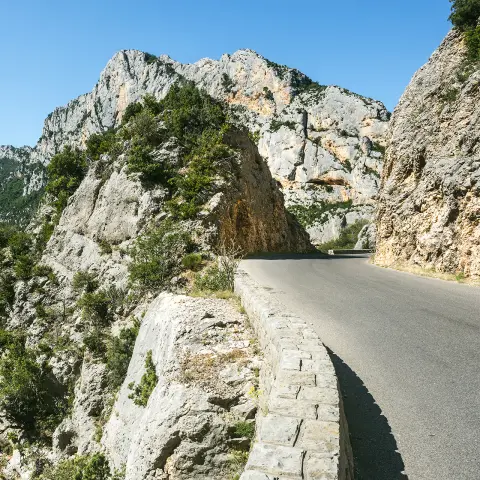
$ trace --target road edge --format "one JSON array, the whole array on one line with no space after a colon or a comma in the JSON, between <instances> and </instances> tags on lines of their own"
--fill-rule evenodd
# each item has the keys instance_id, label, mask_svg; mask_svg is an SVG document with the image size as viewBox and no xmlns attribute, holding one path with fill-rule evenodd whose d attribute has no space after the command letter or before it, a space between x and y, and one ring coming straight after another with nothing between
<instances>
[{"instance_id":1,"label":"road edge","mask_svg":"<svg viewBox=\"0 0 480 480\"><path fill-rule=\"evenodd\" d=\"M299 317L286 311L273 296L271 290L261 286L240 268L235 277L235 292L240 298L242 305L249 317L265 358L264 366L260 373L260 389L252 392L252 396L258 400L257 424L255 437L245 470L239 480L300 479L311 480L329 478L333 480L354 480L353 458L339 385L333 364L324 345L310 324Z\"/></svg>"}]
</instances>

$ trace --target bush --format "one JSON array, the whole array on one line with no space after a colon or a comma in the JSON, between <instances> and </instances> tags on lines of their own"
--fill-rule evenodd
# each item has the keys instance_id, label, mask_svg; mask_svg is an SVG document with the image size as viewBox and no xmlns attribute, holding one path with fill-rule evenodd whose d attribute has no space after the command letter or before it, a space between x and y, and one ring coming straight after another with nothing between
<instances>
[{"instance_id":1,"label":"bush","mask_svg":"<svg viewBox=\"0 0 480 480\"><path fill-rule=\"evenodd\" d=\"M205 130L199 137L198 142L188 157L188 169L181 175L175 176L170 182L176 192L177 200L169 203L170 209L175 216L186 219L194 217L200 210L202 205L212 196L215 176L226 172L231 164L226 161L232 155L232 151L228 146L224 144L222 139L226 128L222 128L218 133L210 130Z\"/></svg>"},{"instance_id":2,"label":"bush","mask_svg":"<svg viewBox=\"0 0 480 480\"><path fill-rule=\"evenodd\" d=\"M15 284L15 279L12 275L7 272L0 272L0 318L6 317L15 299L15 292L14 288Z\"/></svg>"},{"instance_id":3,"label":"bush","mask_svg":"<svg viewBox=\"0 0 480 480\"><path fill-rule=\"evenodd\" d=\"M201 266L202 262L202 255L198 253L190 253L185 256L182 260L182 266L190 270L195 270L199 268Z\"/></svg>"},{"instance_id":4,"label":"bush","mask_svg":"<svg viewBox=\"0 0 480 480\"><path fill-rule=\"evenodd\" d=\"M49 180L46 187L46 191L54 197L54 205L57 211L57 216L59 216L67 204L69 198L76 190L85 176L87 169L87 164L84 153L77 149L73 149L69 146L66 146L61 153L59 153L52 157L51 161L47 168L47 171Z\"/></svg>"},{"instance_id":5,"label":"bush","mask_svg":"<svg viewBox=\"0 0 480 480\"><path fill-rule=\"evenodd\" d=\"M11 225L4 223L0 223L0 249L3 248L7 247L10 239L16 232L16 228Z\"/></svg>"},{"instance_id":6,"label":"bush","mask_svg":"<svg viewBox=\"0 0 480 480\"><path fill-rule=\"evenodd\" d=\"M129 389L133 391L128 397L133 400L136 405L145 407L147 404L150 396L157 384L158 379L152 357L152 352L151 350L147 352L145 363L145 372L141 379L140 383L136 386L133 382L129 384Z\"/></svg>"},{"instance_id":7,"label":"bush","mask_svg":"<svg viewBox=\"0 0 480 480\"><path fill-rule=\"evenodd\" d=\"M474 62L480 59L480 26L470 29L465 32L465 37L466 43L468 50L468 59Z\"/></svg>"},{"instance_id":8,"label":"bush","mask_svg":"<svg viewBox=\"0 0 480 480\"><path fill-rule=\"evenodd\" d=\"M84 293L77 303L77 306L82 309L82 317L93 325L99 327L108 326L113 319L112 300L107 291L101 289L100 291L91 293L89 292Z\"/></svg>"},{"instance_id":9,"label":"bush","mask_svg":"<svg viewBox=\"0 0 480 480\"><path fill-rule=\"evenodd\" d=\"M9 333L1 335L2 350L5 352L0 361L0 406L9 420L17 424L28 431L47 430L51 432L59 420L61 415L65 413L67 402L55 380L50 368L46 363L38 364L34 352L24 347L22 340Z\"/></svg>"},{"instance_id":10,"label":"bush","mask_svg":"<svg viewBox=\"0 0 480 480\"><path fill-rule=\"evenodd\" d=\"M39 480L113 480L116 477L112 477L108 462L103 454L98 453L88 456L78 456L62 461L54 466L47 467L41 475Z\"/></svg>"},{"instance_id":11,"label":"bush","mask_svg":"<svg viewBox=\"0 0 480 480\"><path fill-rule=\"evenodd\" d=\"M195 276L194 289L198 291L213 292L233 290L231 282L227 272L221 270L217 264L206 267L204 272L199 273Z\"/></svg>"},{"instance_id":12,"label":"bush","mask_svg":"<svg viewBox=\"0 0 480 480\"><path fill-rule=\"evenodd\" d=\"M121 330L119 336L111 338L108 344L106 355L107 363L108 376L110 383L114 389L120 387L125 378L133 351L139 330L139 324L137 320L131 328Z\"/></svg>"},{"instance_id":13,"label":"bush","mask_svg":"<svg viewBox=\"0 0 480 480\"><path fill-rule=\"evenodd\" d=\"M18 231L9 238L8 242L8 246L11 252L13 258L16 259L22 256L28 255L32 252L33 248L33 240L32 236L24 232Z\"/></svg>"},{"instance_id":14,"label":"bush","mask_svg":"<svg viewBox=\"0 0 480 480\"><path fill-rule=\"evenodd\" d=\"M89 159L93 161L98 161L101 155L110 153L114 150L117 140L116 133L114 129L110 129L105 132L101 133L93 134L87 139L86 146L86 154Z\"/></svg>"},{"instance_id":15,"label":"bush","mask_svg":"<svg viewBox=\"0 0 480 480\"><path fill-rule=\"evenodd\" d=\"M245 437L251 439L253 438L255 431L255 424L252 422L248 422L243 421L236 423L234 427L234 437L241 438Z\"/></svg>"},{"instance_id":16,"label":"bush","mask_svg":"<svg viewBox=\"0 0 480 480\"><path fill-rule=\"evenodd\" d=\"M14 266L14 272L17 279L24 280L29 280L33 275L33 268L35 263L33 259L30 255L21 255L16 259Z\"/></svg>"},{"instance_id":17,"label":"bush","mask_svg":"<svg viewBox=\"0 0 480 480\"><path fill-rule=\"evenodd\" d=\"M98 282L95 275L87 271L79 271L75 273L73 278L72 285L74 291L79 292L91 293L95 291L98 287Z\"/></svg>"},{"instance_id":18,"label":"bush","mask_svg":"<svg viewBox=\"0 0 480 480\"><path fill-rule=\"evenodd\" d=\"M171 221L166 220L159 227L151 230L138 238L134 246L131 251L132 261L129 267L130 280L133 285L141 289L150 290L165 288L172 277L181 273L182 269L181 261L184 256L193 250L193 243L189 234Z\"/></svg>"},{"instance_id":19,"label":"bush","mask_svg":"<svg viewBox=\"0 0 480 480\"><path fill-rule=\"evenodd\" d=\"M32 273L34 276L41 277L51 277L53 273L54 274L53 270L50 266L41 264L38 264L33 267Z\"/></svg>"},{"instance_id":20,"label":"bush","mask_svg":"<svg viewBox=\"0 0 480 480\"><path fill-rule=\"evenodd\" d=\"M452 4L451 8L452 12L449 18L454 26L463 31L465 31L476 27L480 16L480 0L450 0Z\"/></svg>"},{"instance_id":21,"label":"bush","mask_svg":"<svg viewBox=\"0 0 480 480\"><path fill-rule=\"evenodd\" d=\"M98 328L94 328L89 334L84 337L83 342L86 348L93 354L104 359L107 349L106 345L104 340L105 336L102 331Z\"/></svg>"}]
</instances>

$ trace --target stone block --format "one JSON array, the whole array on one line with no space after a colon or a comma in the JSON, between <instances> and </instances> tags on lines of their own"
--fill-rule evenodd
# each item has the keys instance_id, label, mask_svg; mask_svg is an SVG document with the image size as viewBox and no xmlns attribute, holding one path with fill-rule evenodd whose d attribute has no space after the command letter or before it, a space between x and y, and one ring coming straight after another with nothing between
<instances>
[{"instance_id":1,"label":"stone block","mask_svg":"<svg viewBox=\"0 0 480 480\"><path fill-rule=\"evenodd\" d=\"M316 386L316 377L314 373L308 372L299 372L287 370L279 370L277 377L277 385L289 385L312 386Z\"/></svg>"},{"instance_id":2,"label":"stone block","mask_svg":"<svg viewBox=\"0 0 480 480\"><path fill-rule=\"evenodd\" d=\"M302 449L298 448L272 445L268 445L260 443L256 443L251 452L247 463L246 470L258 470L272 475L288 477L292 479L303 479L303 459L306 452Z\"/></svg>"},{"instance_id":3,"label":"stone block","mask_svg":"<svg viewBox=\"0 0 480 480\"><path fill-rule=\"evenodd\" d=\"M312 387L306 386L301 388L297 396L298 400L307 400L314 401L319 404L339 405L339 395L337 389L330 388Z\"/></svg>"},{"instance_id":4,"label":"stone block","mask_svg":"<svg viewBox=\"0 0 480 480\"><path fill-rule=\"evenodd\" d=\"M319 451L324 453L328 453L332 455L339 454L339 440L340 430L339 423L335 422L330 422L311 420L306 420L302 426L302 431L296 446L303 448L308 451Z\"/></svg>"},{"instance_id":5,"label":"stone block","mask_svg":"<svg viewBox=\"0 0 480 480\"><path fill-rule=\"evenodd\" d=\"M338 477L338 458L333 456L326 456L323 454L312 452L308 454L308 455L305 461L304 470L306 480L336 480Z\"/></svg>"},{"instance_id":6,"label":"stone block","mask_svg":"<svg viewBox=\"0 0 480 480\"><path fill-rule=\"evenodd\" d=\"M268 443L293 447L298 434L302 420L300 419L269 414L265 417L260 418L257 426L258 436L258 441L261 443Z\"/></svg>"},{"instance_id":7,"label":"stone block","mask_svg":"<svg viewBox=\"0 0 480 480\"><path fill-rule=\"evenodd\" d=\"M317 405L313 402L301 402L297 400L274 397L269 399L268 411L275 414L308 419L317 419Z\"/></svg>"}]
</instances>

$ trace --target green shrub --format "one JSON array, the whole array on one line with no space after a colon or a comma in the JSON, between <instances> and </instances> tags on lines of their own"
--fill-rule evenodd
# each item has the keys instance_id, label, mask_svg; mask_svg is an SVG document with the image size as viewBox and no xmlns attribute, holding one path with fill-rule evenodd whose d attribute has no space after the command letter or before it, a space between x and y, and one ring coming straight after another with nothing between
<instances>
[{"instance_id":1,"label":"green shrub","mask_svg":"<svg viewBox=\"0 0 480 480\"><path fill-rule=\"evenodd\" d=\"M87 170L87 164L85 154L80 151L69 146L65 146L62 152L53 156L47 168L48 177L49 179L46 187L46 191L53 196L54 200L53 204L56 208L58 218L67 204L69 198L77 189L85 175Z\"/></svg>"},{"instance_id":2,"label":"green shrub","mask_svg":"<svg viewBox=\"0 0 480 480\"><path fill-rule=\"evenodd\" d=\"M265 96L266 99L272 101L274 101L274 96L270 89L268 87L264 87L263 89Z\"/></svg>"},{"instance_id":3,"label":"green shrub","mask_svg":"<svg viewBox=\"0 0 480 480\"><path fill-rule=\"evenodd\" d=\"M325 252L331 249L353 249L358 239L358 236L363 227L369 223L367 220L359 220L353 224L348 226L341 231L340 236L336 239L330 241L318 246L318 249Z\"/></svg>"},{"instance_id":4,"label":"green shrub","mask_svg":"<svg viewBox=\"0 0 480 480\"><path fill-rule=\"evenodd\" d=\"M133 400L136 405L141 406L146 406L151 394L157 385L158 379L156 372L155 366L152 359L152 352L151 350L147 352L145 363L145 372L141 379L140 383L136 386L133 382L129 384L129 389L133 391L128 397Z\"/></svg>"},{"instance_id":5,"label":"green shrub","mask_svg":"<svg viewBox=\"0 0 480 480\"><path fill-rule=\"evenodd\" d=\"M0 318L6 316L15 299L15 292L14 288L15 284L15 278L7 271L3 271L5 272L0 272Z\"/></svg>"},{"instance_id":6,"label":"green shrub","mask_svg":"<svg viewBox=\"0 0 480 480\"><path fill-rule=\"evenodd\" d=\"M110 129L102 133L93 134L87 139L86 146L86 155L90 160L95 161L99 160L100 156L104 154L108 154L112 152L115 148L117 141L116 133L114 129Z\"/></svg>"},{"instance_id":7,"label":"green shrub","mask_svg":"<svg viewBox=\"0 0 480 480\"><path fill-rule=\"evenodd\" d=\"M172 277L179 274L182 270L181 260L185 255L193 250L193 244L189 233L183 230L172 222L167 220L162 223L159 228L154 228L138 238L134 246L131 251L132 261L129 267L130 280L133 285L141 289L154 290L165 288Z\"/></svg>"},{"instance_id":8,"label":"green shrub","mask_svg":"<svg viewBox=\"0 0 480 480\"><path fill-rule=\"evenodd\" d=\"M8 242L8 246L11 252L13 258L16 259L22 256L28 255L32 252L33 248L33 240L32 236L26 233L21 231L17 231L9 238Z\"/></svg>"},{"instance_id":9,"label":"green shrub","mask_svg":"<svg viewBox=\"0 0 480 480\"><path fill-rule=\"evenodd\" d=\"M230 93L235 85L235 84L228 74L227 73L223 73L222 76L222 85L226 92L229 93Z\"/></svg>"},{"instance_id":10,"label":"green shrub","mask_svg":"<svg viewBox=\"0 0 480 480\"><path fill-rule=\"evenodd\" d=\"M233 290L231 280L225 270L221 270L217 264L215 264L206 268L204 272L200 272L195 276L194 285L194 290L209 292L213 292Z\"/></svg>"},{"instance_id":11,"label":"green shrub","mask_svg":"<svg viewBox=\"0 0 480 480\"><path fill-rule=\"evenodd\" d=\"M4 223L0 222L0 249L3 248L7 247L10 239L17 231L15 227L11 225Z\"/></svg>"},{"instance_id":12,"label":"green shrub","mask_svg":"<svg viewBox=\"0 0 480 480\"><path fill-rule=\"evenodd\" d=\"M102 255L111 254L113 250L112 251L112 247L109 242L105 240L101 240L100 242L99 240L99 245L100 251Z\"/></svg>"},{"instance_id":13,"label":"green shrub","mask_svg":"<svg viewBox=\"0 0 480 480\"><path fill-rule=\"evenodd\" d=\"M105 335L99 327L92 329L89 334L84 337L83 342L86 348L93 354L103 359L107 351L107 347L105 341Z\"/></svg>"},{"instance_id":14,"label":"green shrub","mask_svg":"<svg viewBox=\"0 0 480 480\"><path fill-rule=\"evenodd\" d=\"M91 293L95 291L98 287L98 282L96 279L96 275L87 271L77 271L73 277L72 286L75 292L79 293L80 292Z\"/></svg>"},{"instance_id":15,"label":"green shrub","mask_svg":"<svg viewBox=\"0 0 480 480\"><path fill-rule=\"evenodd\" d=\"M175 193L174 199L168 203L169 209L175 217L186 219L195 217L205 203L214 194L214 180L217 175L225 175L231 165L227 160L232 154L231 148L224 144L222 139L226 128L222 128L219 132L205 130L198 139L196 144L188 158L188 167L185 171L171 179L169 183L173 186Z\"/></svg>"},{"instance_id":16,"label":"green shrub","mask_svg":"<svg viewBox=\"0 0 480 480\"><path fill-rule=\"evenodd\" d=\"M242 421L235 424L233 433L235 437L240 438L246 437L247 438L252 439L254 435L255 431L255 423L251 422Z\"/></svg>"},{"instance_id":17,"label":"green shrub","mask_svg":"<svg viewBox=\"0 0 480 480\"><path fill-rule=\"evenodd\" d=\"M134 103L129 104L126 109L122 118L122 124L124 125L128 123L130 119L131 119L136 115L141 112L144 108L142 104L138 102L134 102Z\"/></svg>"},{"instance_id":18,"label":"green shrub","mask_svg":"<svg viewBox=\"0 0 480 480\"><path fill-rule=\"evenodd\" d=\"M100 290L96 292L85 292L80 298L77 303L77 305L82 311L82 316L84 320L88 321L95 326L108 326L113 319L112 299L111 299L106 290Z\"/></svg>"},{"instance_id":19,"label":"green shrub","mask_svg":"<svg viewBox=\"0 0 480 480\"><path fill-rule=\"evenodd\" d=\"M452 12L449 18L454 26L463 31L465 31L476 27L480 14L480 0L450 0L452 4L451 8Z\"/></svg>"},{"instance_id":20,"label":"green shrub","mask_svg":"<svg viewBox=\"0 0 480 480\"><path fill-rule=\"evenodd\" d=\"M29 255L20 255L16 260L14 266L14 272L17 279L22 280L29 280L33 275L33 268L35 264L33 258Z\"/></svg>"},{"instance_id":21,"label":"green shrub","mask_svg":"<svg viewBox=\"0 0 480 480\"><path fill-rule=\"evenodd\" d=\"M201 266L202 262L202 255L198 253L190 253L183 257L182 262L182 266L190 270L195 270L199 268Z\"/></svg>"},{"instance_id":22,"label":"green shrub","mask_svg":"<svg viewBox=\"0 0 480 480\"><path fill-rule=\"evenodd\" d=\"M133 351L139 330L139 323L135 320L134 325L130 328L122 329L118 337L112 337L108 343L106 354L108 375L110 385L115 389L120 387L125 378Z\"/></svg>"},{"instance_id":23,"label":"green shrub","mask_svg":"<svg viewBox=\"0 0 480 480\"><path fill-rule=\"evenodd\" d=\"M3 355L0 361L0 406L9 420L16 423L28 431L47 431L51 432L66 409L67 403L61 388L57 385L50 368L46 363L38 364L34 352L24 347L22 340L11 334L2 334L0 342L2 345Z\"/></svg>"},{"instance_id":24,"label":"green shrub","mask_svg":"<svg viewBox=\"0 0 480 480\"><path fill-rule=\"evenodd\" d=\"M36 264L33 268L32 273L34 276L43 277L49 277L53 272L52 268L50 266L42 264Z\"/></svg>"},{"instance_id":25,"label":"green shrub","mask_svg":"<svg viewBox=\"0 0 480 480\"><path fill-rule=\"evenodd\" d=\"M470 29L465 32L465 37L466 43L468 50L468 59L473 62L474 62L480 59L480 26Z\"/></svg>"},{"instance_id":26,"label":"green shrub","mask_svg":"<svg viewBox=\"0 0 480 480\"><path fill-rule=\"evenodd\" d=\"M46 468L39 478L39 480L114 480L115 476L112 476L108 463L104 455L99 453L88 456L76 456L62 461L56 465L53 465Z\"/></svg>"}]
</instances>

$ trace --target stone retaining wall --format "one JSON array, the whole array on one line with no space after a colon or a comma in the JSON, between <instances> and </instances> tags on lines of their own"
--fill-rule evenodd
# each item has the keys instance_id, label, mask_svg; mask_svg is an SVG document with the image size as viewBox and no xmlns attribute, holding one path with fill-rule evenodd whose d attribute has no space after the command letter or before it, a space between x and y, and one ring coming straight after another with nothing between
<instances>
[{"instance_id":1,"label":"stone retaining wall","mask_svg":"<svg viewBox=\"0 0 480 480\"><path fill-rule=\"evenodd\" d=\"M265 356L265 366L260 375L260 389L256 394L259 400L256 436L241 480L353 480L353 464L347 426L343 413L342 401L334 368L327 351L314 330L307 322L287 312L272 296L269 290L260 286L244 271L240 270L236 275L235 292L240 296L242 304L250 318Z\"/></svg>"}]
</instances>

